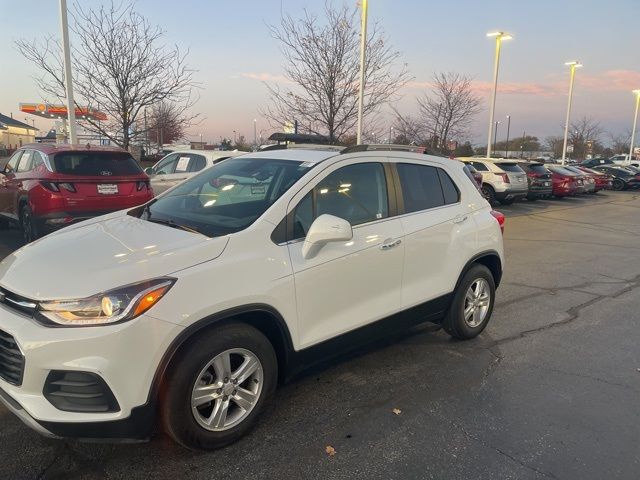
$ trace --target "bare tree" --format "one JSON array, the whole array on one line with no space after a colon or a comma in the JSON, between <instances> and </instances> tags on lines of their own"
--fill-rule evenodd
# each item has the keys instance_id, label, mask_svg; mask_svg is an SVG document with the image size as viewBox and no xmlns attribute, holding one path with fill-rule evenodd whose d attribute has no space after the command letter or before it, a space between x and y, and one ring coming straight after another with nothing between
<instances>
[{"instance_id":1,"label":"bare tree","mask_svg":"<svg viewBox=\"0 0 640 480\"><path fill-rule=\"evenodd\" d=\"M459 140L466 135L475 115L481 110L481 99L474 92L472 86L472 79L468 76L453 72L435 73L433 77L433 86L431 92L426 92L420 97L416 99L418 112L415 117L403 115L396 111L395 127L414 142L424 144L428 144L431 148L442 151L448 151L449 141L455 139Z\"/></svg>"},{"instance_id":2,"label":"bare tree","mask_svg":"<svg viewBox=\"0 0 640 480\"><path fill-rule=\"evenodd\" d=\"M413 144L420 145L428 143L425 126L423 121L417 117L409 115L404 115L394 108L395 117L393 127L393 143L404 144Z\"/></svg>"},{"instance_id":3,"label":"bare tree","mask_svg":"<svg viewBox=\"0 0 640 480\"><path fill-rule=\"evenodd\" d=\"M434 73L433 78L433 87L432 92L428 93L417 99L419 114L434 143L433 147L446 150L449 140L461 137L466 134L474 117L481 109L481 99L473 91L471 77L453 72L446 73Z\"/></svg>"},{"instance_id":4,"label":"bare tree","mask_svg":"<svg viewBox=\"0 0 640 480\"><path fill-rule=\"evenodd\" d=\"M271 35L281 43L281 51L284 57L284 74L290 85L266 84L271 98L269 105L260 112L277 128L288 122L297 121L302 131L328 135L333 144L353 130L357 121L357 110L359 82L359 26L357 20L357 11L344 6L337 8L327 3L325 7L325 20L321 21L314 15L305 10L303 18L295 19L288 15L283 16L279 26L270 26ZM364 116L369 119L382 105L391 101L400 89L409 79L405 66L395 72L391 69L401 55L389 46L378 23L374 23L366 41L365 89Z\"/></svg>"},{"instance_id":5,"label":"bare tree","mask_svg":"<svg viewBox=\"0 0 640 480\"><path fill-rule=\"evenodd\" d=\"M570 136L569 141L573 146L572 158L585 158L585 157L590 146L591 153L596 153L602 149L600 142L600 138L604 132L600 124L592 118L585 116L575 122L570 124Z\"/></svg>"},{"instance_id":6,"label":"bare tree","mask_svg":"<svg viewBox=\"0 0 640 480\"><path fill-rule=\"evenodd\" d=\"M79 123L88 130L106 137L125 148L144 131L144 122L140 121L145 108L151 108L160 102L167 101L180 105L183 110L189 109L195 103L194 90L197 86L192 77L193 72L186 64L187 53L181 53L178 47L168 48L160 43L164 33L159 27L151 25L148 20L135 11L132 4L117 4L111 3L96 10L84 8L77 3L71 13L73 20L71 27L76 41L72 53L76 105L99 110L108 115L108 120L103 122L88 118L78 118ZM50 36L38 41L18 40L16 45L21 54L37 66L44 73L36 80L46 100L55 99L62 102L65 98L63 61L60 43Z\"/></svg>"},{"instance_id":7,"label":"bare tree","mask_svg":"<svg viewBox=\"0 0 640 480\"><path fill-rule=\"evenodd\" d=\"M545 140L545 145L548 150L552 151L555 158L559 158L562 156L563 140L563 136L548 136Z\"/></svg>"},{"instance_id":8,"label":"bare tree","mask_svg":"<svg viewBox=\"0 0 640 480\"><path fill-rule=\"evenodd\" d=\"M628 154L630 149L631 133L631 129L627 129L624 133L620 134L615 134L611 132L609 134L610 145L612 150L615 154L623 153Z\"/></svg>"},{"instance_id":9,"label":"bare tree","mask_svg":"<svg viewBox=\"0 0 640 480\"><path fill-rule=\"evenodd\" d=\"M145 121L147 125L148 134L147 135L150 142L157 143L160 151L164 143L171 143L184 137L186 128L191 125L194 119L194 115L186 114L184 105L166 101L160 101L145 113Z\"/></svg>"}]
</instances>

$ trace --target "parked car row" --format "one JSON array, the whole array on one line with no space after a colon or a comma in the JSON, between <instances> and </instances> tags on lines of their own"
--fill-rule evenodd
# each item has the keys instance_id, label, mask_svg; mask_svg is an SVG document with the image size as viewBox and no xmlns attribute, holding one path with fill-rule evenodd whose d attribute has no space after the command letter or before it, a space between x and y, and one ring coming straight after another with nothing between
<instances>
[{"instance_id":1,"label":"parked car row","mask_svg":"<svg viewBox=\"0 0 640 480\"><path fill-rule=\"evenodd\" d=\"M594 194L605 189L621 190L638 188L640 184L640 168L610 163L601 164L590 162L591 168L584 164L564 165L521 160L483 159L474 157L458 159L482 176L477 183L484 197L492 204L499 203L506 205L525 198L532 202L540 198L563 197L581 194Z\"/></svg>"}]
</instances>

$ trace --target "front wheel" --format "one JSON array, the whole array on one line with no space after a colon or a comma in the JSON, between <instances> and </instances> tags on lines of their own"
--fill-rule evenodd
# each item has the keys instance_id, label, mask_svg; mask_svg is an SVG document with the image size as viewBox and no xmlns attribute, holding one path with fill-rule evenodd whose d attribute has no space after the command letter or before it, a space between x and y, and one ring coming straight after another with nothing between
<instances>
[{"instance_id":1,"label":"front wheel","mask_svg":"<svg viewBox=\"0 0 640 480\"><path fill-rule=\"evenodd\" d=\"M264 406L274 393L278 375L277 359L272 345L264 335L253 327L243 324L230 324L210 329L201 334L185 347L171 367L165 380L161 400L160 415L165 432L181 445L194 449L217 449L238 440L252 428Z\"/></svg>"},{"instance_id":2,"label":"front wheel","mask_svg":"<svg viewBox=\"0 0 640 480\"><path fill-rule=\"evenodd\" d=\"M452 303L443 322L443 329L453 337L459 339L470 339L475 337L483 331L490 319L495 301L495 283L492 274L486 266L476 263L464 276L457 289Z\"/></svg>"}]
</instances>

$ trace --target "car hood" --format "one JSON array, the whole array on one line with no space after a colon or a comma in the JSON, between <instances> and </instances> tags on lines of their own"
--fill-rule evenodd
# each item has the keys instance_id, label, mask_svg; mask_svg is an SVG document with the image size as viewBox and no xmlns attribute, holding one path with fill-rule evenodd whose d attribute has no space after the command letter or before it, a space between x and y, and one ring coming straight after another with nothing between
<instances>
[{"instance_id":1,"label":"car hood","mask_svg":"<svg viewBox=\"0 0 640 480\"><path fill-rule=\"evenodd\" d=\"M68 228L43 238L18 250L0 262L0 286L18 295L35 300L83 298L132 283L169 275L188 267L214 259L222 254L228 242L228 237L212 238L149 222L128 215L122 214L86 223L80 226Z\"/></svg>"}]
</instances>

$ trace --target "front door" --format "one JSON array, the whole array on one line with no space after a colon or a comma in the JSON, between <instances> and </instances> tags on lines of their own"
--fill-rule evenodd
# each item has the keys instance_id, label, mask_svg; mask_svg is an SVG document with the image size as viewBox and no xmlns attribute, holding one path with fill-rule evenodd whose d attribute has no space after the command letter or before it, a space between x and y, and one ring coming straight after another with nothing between
<instances>
[{"instance_id":1,"label":"front door","mask_svg":"<svg viewBox=\"0 0 640 480\"><path fill-rule=\"evenodd\" d=\"M400 221L390 215L389 191L383 163L360 161L343 166L337 165L330 168L322 179L296 197L292 203L294 223L294 239L288 246L294 273L301 348L307 347L396 313L400 309L402 272L404 257L403 231ZM303 240L313 220L323 214L329 214L348 220L353 228L353 238L348 241L327 243L313 258L304 259L302 255Z\"/></svg>"}]
</instances>

